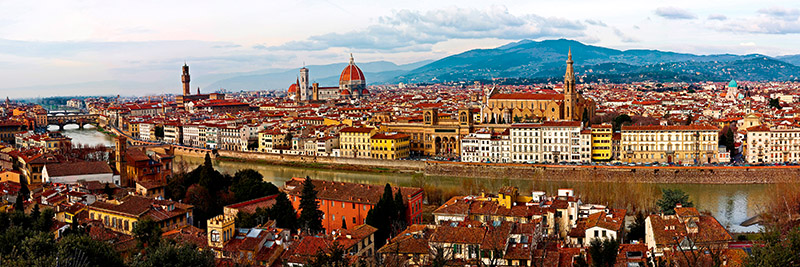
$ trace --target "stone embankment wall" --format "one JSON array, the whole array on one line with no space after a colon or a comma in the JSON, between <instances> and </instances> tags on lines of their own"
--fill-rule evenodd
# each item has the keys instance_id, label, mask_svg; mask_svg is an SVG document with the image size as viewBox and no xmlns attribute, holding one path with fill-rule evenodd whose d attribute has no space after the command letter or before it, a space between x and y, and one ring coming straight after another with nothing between
<instances>
[{"instance_id":1,"label":"stone embankment wall","mask_svg":"<svg viewBox=\"0 0 800 267\"><path fill-rule=\"evenodd\" d=\"M259 161L278 164L294 163L303 164L323 164L345 166L359 166L361 170L380 169L407 171L420 171L429 176L446 176L500 179L523 179L557 181L596 182L671 183L726 184L763 184L793 182L800 182L800 167L641 167L575 166L508 164L467 163L453 162L397 160L362 159L335 157L322 157L219 150L215 156L210 150L172 146L172 151L176 155L203 157L207 151L214 157L222 157L236 160L251 161Z\"/></svg>"},{"instance_id":2,"label":"stone embankment wall","mask_svg":"<svg viewBox=\"0 0 800 267\"><path fill-rule=\"evenodd\" d=\"M272 162L314 163L321 164L352 165L367 167L382 168L401 170L407 170L422 171L425 167L425 163L420 161L402 160L359 159L354 158L332 157L311 156L299 155L277 154L250 152L244 152L220 150L217 156L246 160L254 160Z\"/></svg>"},{"instance_id":3,"label":"stone embankment wall","mask_svg":"<svg viewBox=\"0 0 800 267\"><path fill-rule=\"evenodd\" d=\"M717 167L713 168L705 167L638 167L603 167L581 166L549 166L537 167L513 164L502 164L498 165L430 162L425 169L425 175L472 177L504 179L525 179L559 181L604 182L668 183L728 184L782 183L800 181L800 168L792 167Z\"/></svg>"}]
</instances>

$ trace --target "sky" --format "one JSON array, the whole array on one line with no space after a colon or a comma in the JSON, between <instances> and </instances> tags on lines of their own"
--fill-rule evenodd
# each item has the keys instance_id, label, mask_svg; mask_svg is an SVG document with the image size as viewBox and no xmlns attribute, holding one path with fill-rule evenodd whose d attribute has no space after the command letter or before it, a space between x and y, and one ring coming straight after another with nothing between
<instances>
[{"instance_id":1,"label":"sky","mask_svg":"<svg viewBox=\"0 0 800 267\"><path fill-rule=\"evenodd\" d=\"M140 0L136 1L50 0L29 1L3 0L0 4L0 96L23 97L44 97L54 95L130 95L180 93L180 66L189 62L193 81L209 84L225 73L250 72L273 68L289 69L303 66L347 62L352 52L357 62L386 61L402 64L443 57L476 48L490 48L523 39L539 40L565 38L616 49L655 49L698 54L744 54L757 53L773 56L800 54L800 4L795 0L770 1L714 0L653 0L493 1L479 0L395 1L381 0L363 1L307 0L279 1L222 1Z\"/></svg>"}]
</instances>

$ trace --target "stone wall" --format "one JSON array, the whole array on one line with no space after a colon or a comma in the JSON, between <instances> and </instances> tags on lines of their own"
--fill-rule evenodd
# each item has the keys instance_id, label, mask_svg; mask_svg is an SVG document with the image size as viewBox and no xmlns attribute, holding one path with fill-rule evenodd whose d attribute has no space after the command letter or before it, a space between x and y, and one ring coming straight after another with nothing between
<instances>
[{"instance_id":1,"label":"stone wall","mask_svg":"<svg viewBox=\"0 0 800 267\"><path fill-rule=\"evenodd\" d=\"M800 168L792 167L719 167L713 168L691 167L676 168L656 167L603 167L581 166L532 166L509 164L494 165L482 164L469 164L445 162L429 162L425 168L425 174L436 176L455 176L464 177L525 179L559 181L604 182L668 183L728 184L746 184L796 182L800 180Z\"/></svg>"},{"instance_id":2,"label":"stone wall","mask_svg":"<svg viewBox=\"0 0 800 267\"><path fill-rule=\"evenodd\" d=\"M425 166L424 162L407 160L391 160L369 159L363 159L336 157L308 156L302 155L275 154L269 153L247 152L220 150L217 156L246 160L273 161L300 163L334 164L341 165L350 165L403 170L423 170Z\"/></svg>"}]
</instances>

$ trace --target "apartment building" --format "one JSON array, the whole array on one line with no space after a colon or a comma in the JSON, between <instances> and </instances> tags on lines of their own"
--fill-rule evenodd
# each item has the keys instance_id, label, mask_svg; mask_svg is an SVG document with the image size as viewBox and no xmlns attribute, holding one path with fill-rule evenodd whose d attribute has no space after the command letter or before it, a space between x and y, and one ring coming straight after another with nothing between
<instances>
[{"instance_id":1,"label":"apartment building","mask_svg":"<svg viewBox=\"0 0 800 267\"><path fill-rule=\"evenodd\" d=\"M666 163L684 163L695 164L714 163L718 162L718 130L715 126L707 125L676 125L668 126L656 125L654 126L622 126L621 135L621 160L632 163L648 163L653 162Z\"/></svg>"}]
</instances>

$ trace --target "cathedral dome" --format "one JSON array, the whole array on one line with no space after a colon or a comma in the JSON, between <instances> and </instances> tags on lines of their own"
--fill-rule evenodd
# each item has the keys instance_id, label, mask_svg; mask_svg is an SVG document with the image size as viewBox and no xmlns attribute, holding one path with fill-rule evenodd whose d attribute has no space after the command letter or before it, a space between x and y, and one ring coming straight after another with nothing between
<instances>
[{"instance_id":1,"label":"cathedral dome","mask_svg":"<svg viewBox=\"0 0 800 267\"><path fill-rule=\"evenodd\" d=\"M293 84L289 87L288 92L289 94L293 94L297 93L298 89L298 85L297 84Z\"/></svg>"},{"instance_id":2,"label":"cathedral dome","mask_svg":"<svg viewBox=\"0 0 800 267\"><path fill-rule=\"evenodd\" d=\"M737 82L735 80L731 80L728 85L728 87L738 87Z\"/></svg>"},{"instance_id":3,"label":"cathedral dome","mask_svg":"<svg viewBox=\"0 0 800 267\"><path fill-rule=\"evenodd\" d=\"M350 63L343 70L340 76L340 84L347 83L354 81L365 81L364 75L360 68L355 65L352 55L351 54Z\"/></svg>"}]
</instances>

